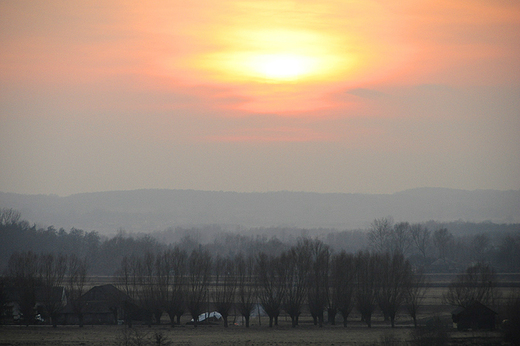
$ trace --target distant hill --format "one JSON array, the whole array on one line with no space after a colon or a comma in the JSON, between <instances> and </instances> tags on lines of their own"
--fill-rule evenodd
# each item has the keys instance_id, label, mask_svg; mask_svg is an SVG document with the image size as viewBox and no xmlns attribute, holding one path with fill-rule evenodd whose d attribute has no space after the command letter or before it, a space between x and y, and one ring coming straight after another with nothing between
<instances>
[{"instance_id":1,"label":"distant hill","mask_svg":"<svg viewBox=\"0 0 520 346\"><path fill-rule=\"evenodd\" d=\"M179 226L218 224L226 226L261 227L293 227L312 228L321 227L342 229L367 228L373 219L391 215L395 221L421 222L431 220L445 222L458 220L471 222L520 223L520 191L476 190L472 191L436 188L419 188L391 194L365 194L282 192L252 193L218 192L187 190L147 190L117 191L75 194L67 197L60 197L52 195L26 195L0 192L0 207L20 210L23 218L43 226L53 225L57 228L79 228L87 231L96 230L102 233L114 233L119 227L131 232L148 232Z\"/></svg>"}]
</instances>

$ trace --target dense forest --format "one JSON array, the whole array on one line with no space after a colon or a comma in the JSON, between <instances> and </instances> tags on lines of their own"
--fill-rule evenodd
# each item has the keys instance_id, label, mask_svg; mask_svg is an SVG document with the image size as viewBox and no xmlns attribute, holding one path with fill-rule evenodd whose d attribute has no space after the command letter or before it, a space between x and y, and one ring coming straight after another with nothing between
<instances>
[{"instance_id":1,"label":"dense forest","mask_svg":"<svg viewBox=\"0 0 520 346\"><path fill-rule=\"evenodd\" d=\"M17 252L30 251L37 253L75 254L87 261L90 275L113 275L118 268L123 258L147 252L158 253L177 246L189 252L195 249L205 249L214 256L232 257L241 253L251 255L263 252L269 255L278 255L297 244L298 240L304 238L319 239L334 252L346 251L352 253L362 250L382 250L392 252L397 249L408 259L413 266L432 272L457 272L476 262L490 263L498 272L520 272L520 224L506 224L457 222L441 223L432 221L421 223L394 222L390 217L375 219L370 229L362 230L309 229L291 228L262 228L240 229L233 232L223 230L217 225L194 228L171 228L146 234L128 234L123 230L119 230L116 236L103 236L95 231L87 231L73 228L67 231L62 228L58 229L54 227L40 228L25 221L18 211L10 209L2 209L0 215L0 270L4 271L11 255Z\"/></svg>"}]
</instances>

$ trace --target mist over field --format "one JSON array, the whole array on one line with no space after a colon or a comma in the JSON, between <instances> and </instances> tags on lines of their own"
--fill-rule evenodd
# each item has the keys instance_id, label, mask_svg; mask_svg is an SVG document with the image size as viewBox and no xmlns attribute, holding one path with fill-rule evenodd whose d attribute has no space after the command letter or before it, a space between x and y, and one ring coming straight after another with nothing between
<instances>
[{"instance_id":1,"label":"mist over field","mask_svg":"<svg viewBox=\"0 0 520 346\"><path fill-rule=\"evenodd\" d=\"M396 221L423 222L431 220L439 222L462 221L469 222L520 223L520 191L476 190L472 191L436 188L420 188L389 194L359 194L286 192L246 193L185 190L153 190L115 191L76 194L66 197L51 195L27 195L7 193L0 193L0 208L12 208L20 211L24 218L39 225L69 229L73 227L86 230L95 230L103 234L111 234L122 228L130 232L149 232L180 226L218 225L224 229L233 230L243 227L281 227L353 229L368 228L375 218L390 216Z\"/></svg>"}]
</instances>

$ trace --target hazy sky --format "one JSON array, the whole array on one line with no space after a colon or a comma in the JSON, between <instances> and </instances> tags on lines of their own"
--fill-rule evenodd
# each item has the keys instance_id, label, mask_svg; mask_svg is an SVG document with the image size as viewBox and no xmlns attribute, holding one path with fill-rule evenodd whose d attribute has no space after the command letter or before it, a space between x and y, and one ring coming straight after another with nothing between
<instances>
[{"instance_id":1,"label":"hazy sky","mask_svg":"<svg viewBox=\"0 0 520 346\"><path fill-rule=\"evenodd\" d=\"M131 1L1 0L0 11L0 191L67 195L79 192L152 188L248 191L299 191L389 193L415 187L442 187L466 189L520 189L520 2L516 0L367 0L351 1L329 0L267 1L257 0Z\"/></svg>"}]
</instances>

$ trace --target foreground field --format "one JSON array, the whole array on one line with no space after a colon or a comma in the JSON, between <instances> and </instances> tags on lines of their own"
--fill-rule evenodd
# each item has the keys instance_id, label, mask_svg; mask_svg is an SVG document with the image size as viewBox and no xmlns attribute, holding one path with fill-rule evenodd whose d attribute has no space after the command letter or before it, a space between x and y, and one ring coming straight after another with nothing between
<instances>
[{"instance_id":1,"label":"foreground field","mask_svg":"<svg viewBox=\"0 0 520 346\"><path fill-rule=\"evenodd\" d=\"M406 344L410 341L413 328L409 327L399 327L394 329L384 326L378 326L370 329L365 326L359 324L346 328L339 326L326 326L321 328L310 325L304 325L294 328L284 325L270 329L264 326L253 326L248 329L241 326L232 326L226 329L219 325L193 327L193 326L177 326L173 329L167 325L147 327L143 326L136 326L130 330L124 326L86 326L82 328L75 326L61 326L54 328L47 326L34 326L30 327L16 326L8 326L0 327L0 345L5 346L30 345L55 346L90 345L94 346L109 345L183 345L187 346L210 345L262 346L289 345L397 345ZM485 344L493 345L500 344L500 332L464 332L450 331L450 344L456 345Z\"/></svg>"}]
</instances>

